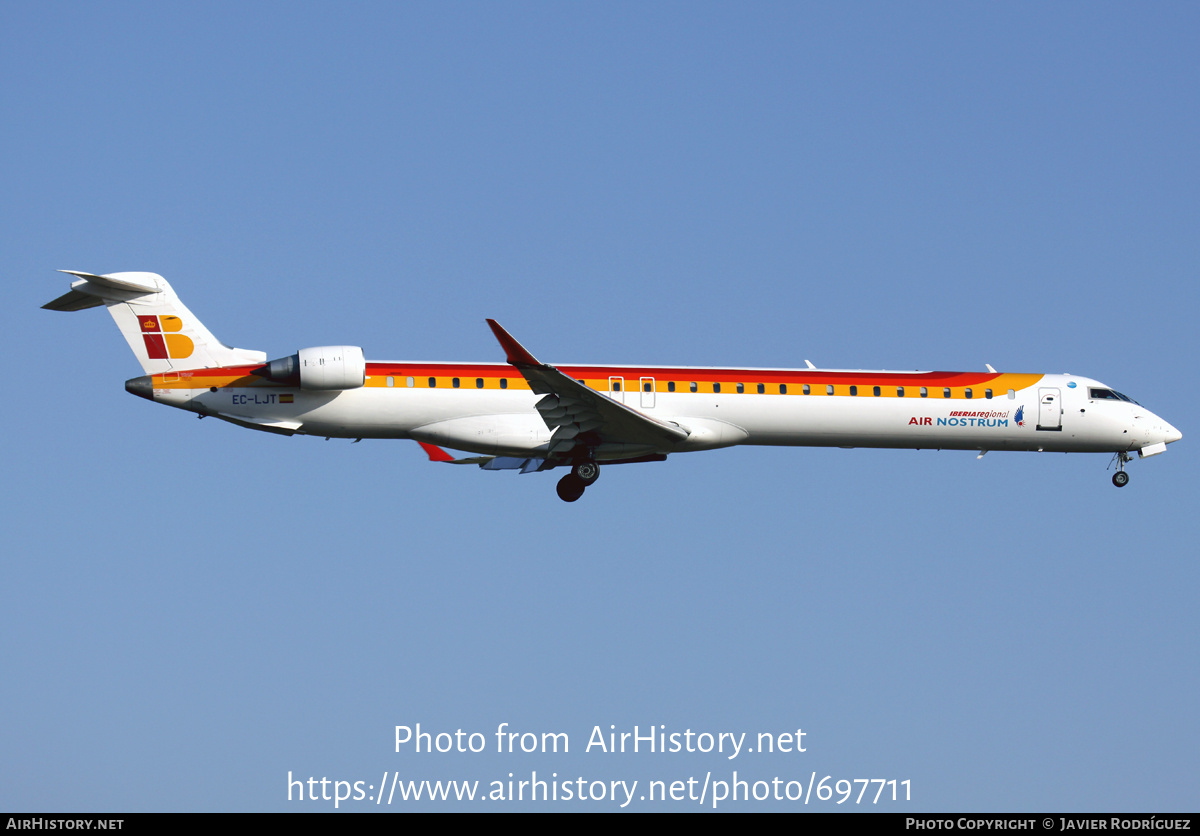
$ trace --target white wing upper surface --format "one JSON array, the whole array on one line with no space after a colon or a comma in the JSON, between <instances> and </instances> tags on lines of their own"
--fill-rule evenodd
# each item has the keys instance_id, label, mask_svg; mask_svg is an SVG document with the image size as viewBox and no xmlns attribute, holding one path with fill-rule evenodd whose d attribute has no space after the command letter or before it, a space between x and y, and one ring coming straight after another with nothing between
<instances>
[{"instance_id":1,"label":"white wing upper surface","mask_svg":"<svg viewBox=\"0 0 1200 836\"><path fill-rule=\"evenodd\" d=\"M488 323L507 354L507 361L521 372L535 394L544 395L535 405L547 427L553 431L548 452L553 456L565 456L578 446L596 446L600 444L619 444L651 447L660 452L667 452L689 437L689 432L675 424L657 420L590 388L548 364L540 363L495 321L489 319Z\"/></svg>"}]
</instances>

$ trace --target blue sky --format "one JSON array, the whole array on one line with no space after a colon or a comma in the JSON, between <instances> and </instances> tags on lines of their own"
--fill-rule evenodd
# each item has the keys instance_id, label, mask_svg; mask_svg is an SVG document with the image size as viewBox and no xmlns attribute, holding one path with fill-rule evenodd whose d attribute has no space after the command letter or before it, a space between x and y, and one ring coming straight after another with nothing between
<instances>
[{"instance_id":1,"label":"blue sky","mask_svg":"<svg viewBox=\"0 0 1200 836\"><path fill-rule=\"evenodd\" d=\"M1200 14L1193 4L477 4L113 4L0 6L0 242L11 299L3 337L12 389L3 421L8 485L0 642L0 808L71 811L331 809L287 800L287 775L378 783L385 770L416 779L507 780L507 774L618 780L864 778L911 780L914 799L875 810L1193 810L1198 759L1194 440L1200 75L1193 48ZM414 443L278 438L156 407L121 391L140 369L106 314L39 311L69 284L56 269L161 272L222 341L282 356L308 345L362 344L369 359L502 360L484 319L495 317L546 362L950 369L1080 373L1136 397L1185 433L1166 455L1134 464L1129 488L1113 489L1103 456L739 448L614 469L573 506L554 497L554 478L428 465ZM804 728L807 752L785 755L584 753L593 726L774 734ZM395 753L393 726L419 724L434 731L566 731L569 754ZM724 810L793 809L803 804L737 802ZM633 803L635 809L693 810L696 802ZM612 809L609 800L554 809Z\"/></svg>"}]
</instances>

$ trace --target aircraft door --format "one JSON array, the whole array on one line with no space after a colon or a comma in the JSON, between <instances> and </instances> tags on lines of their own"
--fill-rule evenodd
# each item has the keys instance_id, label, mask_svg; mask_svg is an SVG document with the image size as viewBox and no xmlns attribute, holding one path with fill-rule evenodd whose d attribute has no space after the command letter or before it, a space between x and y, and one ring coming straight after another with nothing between
<instances>
[{"instance_id":1,"label":"aircraft door","mask_svg":"<svg viewBox=\"0 0 1200 836\"><path fill-rule=\"evenodd\" d=\"M623 377L617 376L611 376L609 379L609 394L611 398L622 403L625 403L624 392L624 382Z\"/></svg>"},{"instance_id":2,"label":"aircraft door","mask_svg":"<svg viewBox=\"0 0 1200 836\"><path fill-rule=\"evenodd\" d=\"M655 379L652 377L641 377L639 381L640 387L640 404L642 408L653 408L655 405Z\"/></svg>"},{"instance_id":3,"label":"aircraft door","mask_svg":"<svg viewBox=\"0 0 1200 836\"><path fill-rule=\"evenodd\" d=\"M1039 408L1037 430L1050 431L1061 431L1062 427L1061 421L1062 415L1061 395L1059 388L1040 388L1039 393Z\"/></svg>"}]
</instances>

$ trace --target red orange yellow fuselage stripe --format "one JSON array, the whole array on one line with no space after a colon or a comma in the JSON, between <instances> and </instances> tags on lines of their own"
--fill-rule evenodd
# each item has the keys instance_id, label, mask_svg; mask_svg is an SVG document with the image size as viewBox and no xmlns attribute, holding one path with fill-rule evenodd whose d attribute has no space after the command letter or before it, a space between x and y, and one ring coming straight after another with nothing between
<instances>
[{"instance_id":1,"label":"red orange yellow fuselage stripe","mask_svg":"<svg viewBox=\"0 0 1200 836\"><path fill-rule=\"evenodd\" d=\"M610 391L615 378L622 380L626 391L642 391L648 383L655 392L689 393L694 382L698 392L713 393L713 384L721 384L722 394L734 394L739 383L747 394L757 394L757 384L764 384L764 394L780 394L780 384L786 387L786 394L805 394L802 387L809 386L809 394L824 395L832 385L834 395L849 395L853 386L857 395L872 395L875 387L880 387L880 396L893 397L920 397L922 387L939 397L949 388L951 397L984 397L985 387L999 393L1027 388L1037 383L1043 375L981 372L947 372L835 371L796 369L755 369L676 367L563 366L559 370L599 391ZM366 386L420 388L501 388L528 389L528 384L514 367L501 364L406 363L368 363ZM153 375L153 387L167 389L240 388L252 387L295 388L253 373L262 366L243 366L189 370Z\"/></svg>"}]
</instances>

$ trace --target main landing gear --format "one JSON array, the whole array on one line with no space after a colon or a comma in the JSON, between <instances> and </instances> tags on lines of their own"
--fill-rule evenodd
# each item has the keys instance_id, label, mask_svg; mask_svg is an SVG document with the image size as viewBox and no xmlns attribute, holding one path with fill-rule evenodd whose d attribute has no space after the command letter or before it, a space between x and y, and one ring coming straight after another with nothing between
<instances>
[{"instance_id":1,"label":"main landing gear","mask_svg":"<svg viewBox=\"0 0 1200 836\"><path fill-rule=\"evenodd\" d=\"M1127 452L1123 451L1119 451L1116 455L1118 470L1112 475L1112 483L1119 488L1126 486L1129 482L1129 474L1125 472L1124 467L1127 462L1131 460Z\"/></svg>"},{"instance_id":2,"label":"main landing gear","mask_svg":"<svg viewBox=\"0 0 1200 836\"><path fill-rule=\"evenodd\" d=\"M556 490L559 498L566 502L575 502L582 496L586 488L595 482L599 475L599 468L597 462L590 460L583 460L572 465L571 471L558 482Z\"/></svg>"}]
</instances>

